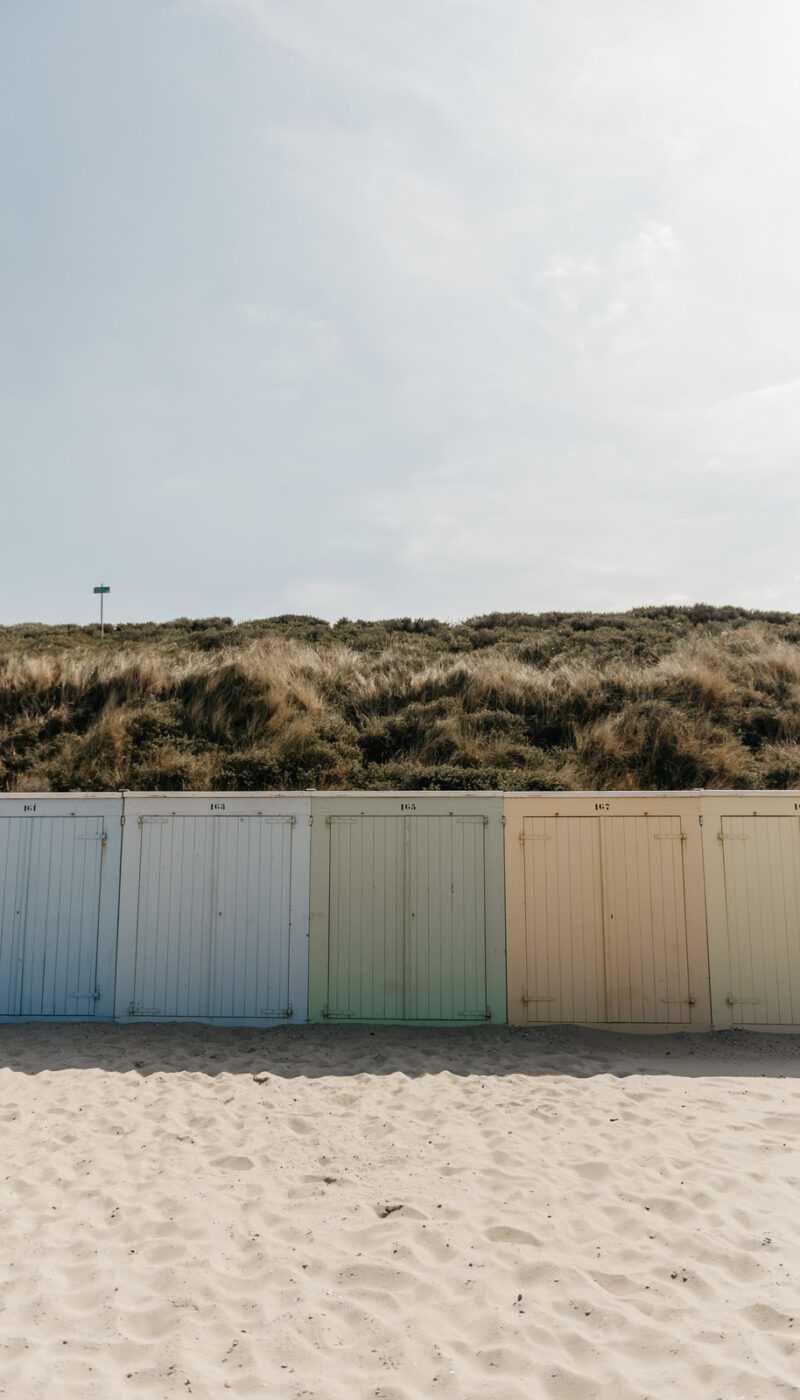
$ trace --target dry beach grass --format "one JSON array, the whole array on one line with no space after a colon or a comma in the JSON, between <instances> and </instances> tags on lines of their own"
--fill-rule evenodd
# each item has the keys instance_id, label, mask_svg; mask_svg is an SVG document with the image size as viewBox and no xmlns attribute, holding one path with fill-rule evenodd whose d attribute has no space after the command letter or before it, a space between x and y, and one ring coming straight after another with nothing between
<instances>
[{"instance_id":1,"label":"dry beach grass","mask_svg":"<svg viewBox=\"0 0 800 1400\"><path fill-rule=\"evenodd\" d=\"M800 1175L797 1152L800 1046L796 1039L738 1034L640 1039L565 1028L537 1032L308 1027L278 1030L30 1025L0 1028L2 1103L0 1393L29 1398L274 1396L281 1400L410 1400L437 1395L457 1400L638 1400L693 1396L770 1400L798 1394Z\"/></svg>"},{"instance_id":2,"label":"dry beach grass","mask_svg":"<svg viewBox=\"0 0 800 1400\"><path fill-rule=\"evenodd\" d=\"M304 788L582 789L779 788L800 785L800 621L791 614L750 614L738 609L658 608L622 614L495 615L450 627L431 620L328 624L309 618L279 618L233 627L227 619L117 628L101 644L91 628L0 628L0 790L13 791L115 790L252 790Z\"/></svg>"}]
</instances>

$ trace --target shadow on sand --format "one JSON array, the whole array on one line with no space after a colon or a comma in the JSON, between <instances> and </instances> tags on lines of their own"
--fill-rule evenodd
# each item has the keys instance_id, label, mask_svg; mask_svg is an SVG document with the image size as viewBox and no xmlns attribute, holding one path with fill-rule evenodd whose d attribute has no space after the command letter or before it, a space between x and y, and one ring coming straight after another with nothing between
<instances>
[{"instance_id":1,"label":"shadow on sand","mask_svg":"<svg viewBox=\"0 0 800 1400\"><path fill-rule=\"evenodd\" d=\"M42 1022L0 1025L0 1068L30 1075L76 1068L115 1074L253 1075L265 1072L285 1079L354 1078L359 1076L400 1074L412 1078L441 1074L484 1077L569 1075L577 1078L641 1075L794 1078L800 1076L800 1036L726 1031L703 1034L633 1035L568 1026L534 1029L492 1027L447 1029L392 1026L283 1026L269 1029L219 1028L190 1023L120 1025Z\"/></svg>"}]
</instances>

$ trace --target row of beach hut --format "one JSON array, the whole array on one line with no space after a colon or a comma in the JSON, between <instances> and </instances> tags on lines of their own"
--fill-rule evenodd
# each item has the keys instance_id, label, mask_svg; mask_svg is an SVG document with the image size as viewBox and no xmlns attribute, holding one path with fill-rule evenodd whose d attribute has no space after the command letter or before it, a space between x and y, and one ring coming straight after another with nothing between
<instances>
[{"instance_id":1,"label":"row of beach hut","mask_svg":"<svg viewBox=\"0 0 800 1400\"><path fill-rule=\"evenodd\" d=\"M640 1030L731 1028L800 1031L800 792L450 794L428 793L14 795L0 796L0 1019L190 1020L221 1024L356 1022L452 1025L573 1023Z\"/></svg>"}]
</instances>

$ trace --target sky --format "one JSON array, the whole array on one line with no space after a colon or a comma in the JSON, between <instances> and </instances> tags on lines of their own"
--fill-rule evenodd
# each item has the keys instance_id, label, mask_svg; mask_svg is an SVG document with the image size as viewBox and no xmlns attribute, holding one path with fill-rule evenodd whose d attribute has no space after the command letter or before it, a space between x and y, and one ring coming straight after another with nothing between
<instances>
[{"instance_id":1,"label":"sky","mask_svg":"<svg viewBox=\"0 0 800 1400\"><path fill-rule=\"evenodd\" d=\"M0 21L0 623L93 621L93 585L107 582L110 621L309 613L323 618L421 616L455 620L490 611L613 610L642 604L707 602L800 611L800 82L800 5L783 0L354 0L2 0Z\"/></svg>"}]
</instances>

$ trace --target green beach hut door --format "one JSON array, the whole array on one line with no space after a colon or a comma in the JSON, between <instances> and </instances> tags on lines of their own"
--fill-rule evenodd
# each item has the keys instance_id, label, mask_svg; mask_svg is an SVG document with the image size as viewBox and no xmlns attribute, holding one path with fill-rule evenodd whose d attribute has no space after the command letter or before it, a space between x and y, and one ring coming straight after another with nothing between
<instances>
[{"instance_id":1,"label":"green beach hut door","mask_svg":"<svg viewBox=\"0 0 800 1400\"><path fill-rule=\"evenodd\" d=\"M486 985L485 816L435 815L358 815L327 818L330 832L330 882L327 1016L331 1019L441 1021L485 1020L488 1014Z\"/></svg>"}]
</instances>

